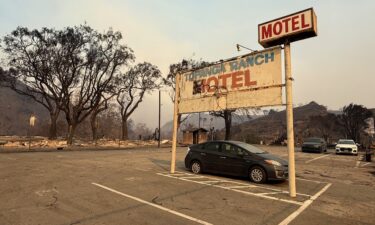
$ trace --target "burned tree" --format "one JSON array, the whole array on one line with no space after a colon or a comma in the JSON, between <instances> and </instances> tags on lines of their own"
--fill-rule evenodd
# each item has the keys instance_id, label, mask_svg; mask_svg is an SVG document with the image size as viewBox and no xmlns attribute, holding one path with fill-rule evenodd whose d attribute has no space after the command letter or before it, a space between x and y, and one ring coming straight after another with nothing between
<instances>
[{"instance_id":1,"label":"burned tree","mask_svg":"<svg viewBox=\"0 0 375 225\"><path fill-rule=\"evenodd\" d=\"M220 117L224 119L225 127L225 140L229 140L231 138L231 134L232 118L232 114L233 114L235 110L225 110L221 111L215 112L210 112L210 115L217 117Z\"/></svg>"},{"instance_id":2,"label":"burned tree","mask_svg":"<svg viewBox=\"0 0 375 225\"><path fill-rule=\"evenodd\" d=\"M366 124L365 120L370 117L372 116L372 112L365 107L361 105L357 105L352 103L348 105L343 107L343 114L339 116L339 117L341 124L345 131L345 135L349 138L353 139L356 142L360 142L360 134L366 126Z\"/></svg>"},{"instance_id":3,"label":"burned tree","mask_svg":"<svg viewBox=\"0 0 375 225\"><path fill-rule=\"evenodd\" d=\"M2 49L6 57L6 65L9 69L3 73L2 85L10 88L22 95L28 96L43 106L49 111L51 124L50 123L49 138L56 139L56 122L60 112L59 105L62 99L62 94L63 84L56 78L62 75L63 71L59 70L64 62L62 59L63 52L57 37L59 32L53 29L44 28L40 30L30 30L24 27L19 27L7 35L2 40Z\"/></svg>"},{"instance_id":4,"label":"burned tree","mask_svg":"<svg viewBox=\"0 0 375 225\"><path fill-rule=\"evenodd\" d=\"M128 127L127 123L129 118L143 100L144 95L149 92L159 87L158 83L161 77L161 73L159 69L155 66L149 63L146 62L138 64L132 68L126 73L117 79L117 87L118 87L116 99L120 107L120 111L122 122L122 137L123 141L128 139Z\"/></svg>"},{"instance_id":5,"label":"burned tree","mask_svg":"<svg viewBox=\"0 0 375 225\"><path fill-rule=\"evenodd\" d=\"M319 135L317 136L321 135L328 143L329 140L335 133L339 131L339 119L336 115L331 113L328 113L324 115L313 115L309 117L309 119L308 126L310 130L316 130Z\"/></svg>"},{"instance_id":6,"label":"burned tree","mask_svg":"<svg viewBox=\"0 0 375 225\"><path fill-rule=\"evenodd\" d=\"M65 73L59 76L59 82L63 84L63 98L61 104L61 108L64 112L69 128L67 143L72 144L75 131L78 125L96 109L99 107L104 94L121 67L135 58L131 49L124 45L120 44L122 37L121 33L110 30L102 34L85 25L72 28L67 28L59 33L63 46L67 53L62 69Z\"/></svg>"},{"instance_id":7,"label":"burned tree","mask_svg":"<svg viewBox=\"0 0 375 225\"><path fill-rule=\"evenodd\" d=\"M100 102L100 98L120 66L125 64L134 57L131 49L119 43L122 38L121 33L110 30L102 35L85 24L77 27L69 27L62 30L58 30L45 28L31 31L24 27L20 27L2 39L3 46L2 48L7 57L7 65L10 69L6 76L4 84L21 94L29 96L49 110L51 119L50 138L56 138L56 123L60 110L64 111L69 127L68 143L71 144L76 126L85 119Z\"/></svg>"},{"instance_id":8,"label":"burned tree","mask_svg":"<svg viewBox=\"0 0 375 225\"><path fill-rule=\"evenodd\" d=\"M99 102L93 109L90 115L90 123L92 134L92 138L93 140L97 140L98 138L97 132L99 124L98 119L98 115L109 108L109 102L114 95L105 96L104 93L99 101Z\"/></svg>"}]
</instances>

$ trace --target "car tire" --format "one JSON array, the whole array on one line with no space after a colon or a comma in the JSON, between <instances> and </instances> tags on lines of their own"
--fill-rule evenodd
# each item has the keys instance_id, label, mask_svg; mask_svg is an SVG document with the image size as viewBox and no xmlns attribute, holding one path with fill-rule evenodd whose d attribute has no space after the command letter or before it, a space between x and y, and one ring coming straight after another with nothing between
<instances>
[{"instance_id":1,"label":"car tire","mask_svg":"<svg viewBox=\"0 0 375 225\"><path fill-rule=\"evenodd\" d=\"M266 172L262 167L258 166L253 166L249 171L249 176L251 181L255 183L262 183L266 182L267 178L267 176Z\"/></svg>"},{"instance_id":2,"label":"car tire","mask_svg":"<svg viewBox=\"0 0 375 225\"><path fill-rule=\"evenodd\" d=\"M195 174L199 174L202 173L202 165L198 160L194 160L194 162L193 160L190 166L191 171Z\"/></svg>"}]
</instances>

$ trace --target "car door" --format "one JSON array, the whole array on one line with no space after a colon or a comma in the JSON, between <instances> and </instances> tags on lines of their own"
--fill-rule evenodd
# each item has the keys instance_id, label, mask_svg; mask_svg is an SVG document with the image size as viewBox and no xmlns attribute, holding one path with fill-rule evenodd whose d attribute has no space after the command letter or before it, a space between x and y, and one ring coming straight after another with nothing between
<instances>
[{"instance_id":1,"label":"car door","mask_svg":"<svg viewBox=\"0 0 375 225\"><path fill-rule=\"evenodd\" d=\"M219 142L207 142L204 147L204 151L201 152L201 157L203 160L203 162L202 162L204 165L206 170L214 172L219 172L220 170L219 166L220 154L220 146L221 146Z\"/></svg>"},{"instance_id":2,"label":"car door","mask_svg":"<svg viewBox=\"0 0 375 225\"><path fill-rule=\"evenodd\" d=\"M220 163L220 167L223 168L223 171L228 174L237 175L242 175L247 172L246 171L246 163L244 159L244 155L249 153L248 152L237 146L230 143L222 143L221 148L221 152L222 152L219 163Z\"/></svg>"}]
</instances>

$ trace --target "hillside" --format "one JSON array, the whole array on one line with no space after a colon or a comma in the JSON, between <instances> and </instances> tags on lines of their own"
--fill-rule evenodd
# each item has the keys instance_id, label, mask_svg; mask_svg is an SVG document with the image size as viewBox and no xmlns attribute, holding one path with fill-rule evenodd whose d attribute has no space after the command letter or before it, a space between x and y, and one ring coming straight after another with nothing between
<instances>
[{"instance_id":1,"label":"hillside","mask_svg":"<svg viewBox=\"0 0 375 225\"><path fill-rule=\"evenodd\" d=\"M258 143L262 141L266 143L273 143L282 140L286 138L286 115L285 110L278 112L272 111L269 115L256 119L238 125L233 126L232 131L232 139L249 142ZM294 108L294 130L296 138L296 143L300 142L304 138L302 137L320 135L313 132L308 126L309 118L312 116L321 115L325 115L328 113L326 108L324 106L320 105L315 102L312 102L308 104L300 107Z\"/></svg>"},{"instance_id":2,"label":"hillside","mask_svg":"<svg viewBox=\"0 0 375 225\"><path fill-rule=\"evenodd\" d=\"M45 119L41 120L40 118L50 118L47 110L39 104L35 103L31 98L24 96L18 94L12 90L4 87L0 87L0 135L27 135L28 128L29 124L29 117L33 114L36 116L38 124L42 123L46 123ZM40 131L33 131L36 132Z\"/></svg>"}]
</instances>

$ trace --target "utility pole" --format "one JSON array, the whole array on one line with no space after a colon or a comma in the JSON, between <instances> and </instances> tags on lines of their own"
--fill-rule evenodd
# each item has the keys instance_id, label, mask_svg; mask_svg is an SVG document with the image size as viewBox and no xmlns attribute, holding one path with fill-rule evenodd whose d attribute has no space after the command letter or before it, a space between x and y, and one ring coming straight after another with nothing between
<instances>
[{"instance_id":1,"label":"utility pole","mask_svg":"<svg viewBox=\"0 0 375 225\"><path fill-rule=\"evenodd\" d=\"M296 192L295 171L295 161L294 142L294 138L293 115L293 104L292 99L293 101L292 90L292 83L293 79L291 75L291 62L290 43L287 41L284 45L285 70L286 95L286 102L287 136L288 157L289 165L288 165L289 195L292 197L296 197Z\"/></svg>"},{"instance_id":2,"label":"utility pole","mask_svg":"<svg viewBox=\"0 0 375 225\"><path fill-rule=\"evenodd\" d=\"M160 148L160 144L161 140L160 141L161 137L161 132L160 128L161 122L161 92L159 88L159 114L158 129L158 148Z\"/></svg>"}]
</instances>

